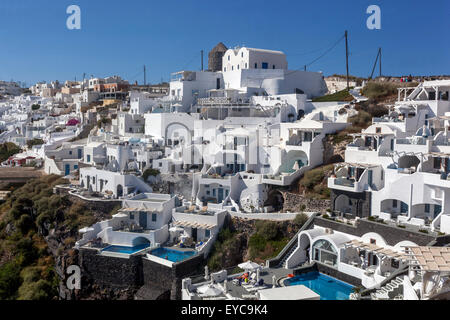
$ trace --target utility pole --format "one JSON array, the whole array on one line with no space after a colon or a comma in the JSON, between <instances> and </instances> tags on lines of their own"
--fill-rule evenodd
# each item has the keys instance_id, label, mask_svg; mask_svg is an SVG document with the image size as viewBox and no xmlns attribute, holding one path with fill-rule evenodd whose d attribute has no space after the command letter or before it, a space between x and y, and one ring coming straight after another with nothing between
<instances>
[{"instance_id":1,"label":"utility pole","mask_svg":"<svg viewBox=\"0 0 450 320\"><path fill-rule=\"evenodd\" d=\"M381 57L381 46L378 50L375 62L373 66L372 72L369 78L369 79L373 79L372 78L379 58L379 66L380 78L382 74Z\"/></svg>"},{"instance_id":2,"label":"utility pole","mask_svg":"<svg viewBox=\"0 0 450 320\"><path fill-rule=\"evenodd\" d=\"M201 71L203 71L203 50L201 50Z\"/></svg>"},{"instance_id":3,"label":"utility pole","mask_svg":"<svg viewBox=\"0 0 450 320\"><path fill-rule=\"evenodd\" d=\"M144 87L146 84L146 67L144 64Z\"/></svg>"},{"instance_id":4,"label":"utility pole","mask_svg":"<svg viewBox=\"0 0 450 320\"><path fill-rule=\"evenodd\" d=\"M381 60L382 56L382 49L380 46L379 51L379 60L380 58L379 65L379 69L380 69L379 73L380 73L379 75L381 78L382 74L382 58Z\"/></svg>"},{"instance_id":5,"label":"utility pole","mask_svg":"<svg viewBox=\"0 0 450 320\"><path fill-rule=\"evenodd\" d=\"M348 32L346 29L345 34L346 52L346 74L347 86L347 90L349 90L349 73L348 58L349 54L348 53Z\"/></svg>"}]
</instances>

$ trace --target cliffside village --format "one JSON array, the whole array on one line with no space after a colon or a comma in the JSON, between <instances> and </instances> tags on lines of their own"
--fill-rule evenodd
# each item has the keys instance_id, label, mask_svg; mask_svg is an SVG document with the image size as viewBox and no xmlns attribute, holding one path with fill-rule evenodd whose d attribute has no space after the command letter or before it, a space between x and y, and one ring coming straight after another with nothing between
<instances>
[{"instance_id":1,"label":"cliffside village","mask_svg":"<svg viewBox=\"0 0 450 320\"><path fill-rule=\"evenodd\" d=\"M138 86L117 76L35 84L28 94L20 94L20 88L13 83L0 83L0 143L12 142L24 150L3 162L2 166L35 166L50 174L62 175L70 183L57 186L54 191L97 203L116 202L122 207L112 218L81 229L76 248L85 254L84 268L95 278L120 285L139 285L150 287L156 283L174 298L190 300L269 299L380 299L416 300L448 297L450 290L450 99L450 80L421 81L416 87L401 87L387 115L373 119L370 127L352 135L353 140L346 145L344 162L337 162L327 185L331 192L331 207L325 212L305 212L309 219L278 256L261 265L249 261L240 265L241 272L222 271L210 274L206 266L203 277L194 277L209 255L228 216L252 219L278 219L283 215L293 218L297 212L283 212L283 190L287 189L308 171L324 164L324 138L348 128L349 118L357 114L356 103L366 100L356 82L351 83L352 102L312 102L313 98L344 89L348 83L336 77L325 79L322 73L289 69L286 55L280 51L242 47L228 48L221 42L209 52L208 70L174 72L168 84ZM318 282L329 276L339 288L321 292L305 284L309 276ZM106 273L107 267L143 273L138 280Z\"/></svg>"}]
</instances>

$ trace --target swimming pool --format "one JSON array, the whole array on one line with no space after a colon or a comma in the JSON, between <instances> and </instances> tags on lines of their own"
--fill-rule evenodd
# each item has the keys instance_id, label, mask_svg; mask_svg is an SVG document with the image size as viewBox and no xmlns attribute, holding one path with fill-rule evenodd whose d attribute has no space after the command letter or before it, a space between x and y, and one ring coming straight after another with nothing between
<instances>
[{"instance_id":1,"label":"swimming pool","mask_svg":"<svg viewBox=\"0 0 450 320\"><path fill-rule=\"evenodd\" d=\"M195 255L197 251L188 250L190 251L181 251L162 247L154 250L150 252L150 254L173 262L177 262L182 261Z\"/></svg>"},{"instance_id":2,"label":"swimming pool","mask_svg":"<svg viewBox=\"0 0 450 320\"><path fill-rule=\"evenodd\" d=\"M111 252L128 254L132 254L139 251L149 247L151 245L147 243L145 244L138 245L133 247L125 246L112 245L105 248L101 250L102 252L105 251Z\"/></svg>"},{"instance_id":3,"label":"swimming pool","mask_svg":"<svg viewBox=\"0 0 450 320\"><path fill-rule=\"evenodd\" d=\"M315 292L320 295L320 300L348 300L353 287L346 283L315 271L302 274L288 279L283 283L287 286L299 285L303 285L309 288Z\"/></svg>"}]
</instances>

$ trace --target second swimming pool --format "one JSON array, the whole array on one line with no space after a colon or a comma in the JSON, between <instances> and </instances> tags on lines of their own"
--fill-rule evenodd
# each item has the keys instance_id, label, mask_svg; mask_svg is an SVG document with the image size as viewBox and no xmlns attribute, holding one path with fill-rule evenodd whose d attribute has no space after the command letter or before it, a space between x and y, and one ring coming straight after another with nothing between
<instances>
[{"instance_id":1,"label":"second swimming pool","mask_svg":"<svg viewBox=\"0 0 450 320\"><path fill-rule=\"evenodd\" d=\"M341 281L325 275L315 271L298 275L292 278L285 280L284 283L286 286L303 285L309 288L315 292L320 295L320 300L348 300L351 292L352 292L353 286Z\"/></svg>"},{"instance_id":2,"label":"second swimming pool","mask_svg":"<svg viewBox=\"0 0 450 320\"><path fill-rule=\"evenodd\" d=\"M162 247L151 251L150 254L173 262L177 262L182 261L195 255L196 251L191 250L187 251L183 251Z\"/></svg>"}]
</instances>

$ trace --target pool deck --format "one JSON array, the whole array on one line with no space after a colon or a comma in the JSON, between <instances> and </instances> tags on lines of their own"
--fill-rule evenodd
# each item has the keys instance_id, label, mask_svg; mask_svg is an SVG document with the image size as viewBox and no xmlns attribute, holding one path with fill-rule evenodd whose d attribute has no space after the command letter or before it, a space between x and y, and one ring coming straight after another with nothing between
<instances>
[{"instance_id":1,"label":"pool deck","mask_svg":"<svg viewBox=\"0 0 450 320\"><path fill-rule=\"evenodd\" d=\"M258 291L249 291L242 286L236 285L232 283L232 279L237 278L240 274L228 275L227 290L227 295L221 294L214 298L222 299L226 299L232 297L240 299L249 300L249 295L253 295ZM272 288L272 277L275 275L277 281L283 278L287 277L288 274L293 273L293 269L275 268L268 269L263 269L260 276L264 281L265 286L262 290ZM211 282L208 281L201 284L201 285L206 284ZM219 285L223 287L223 281ZM201 300L203 298L198 296ZM279 287L279 285L276 286Z\"/></svg>"}]
</instances>

